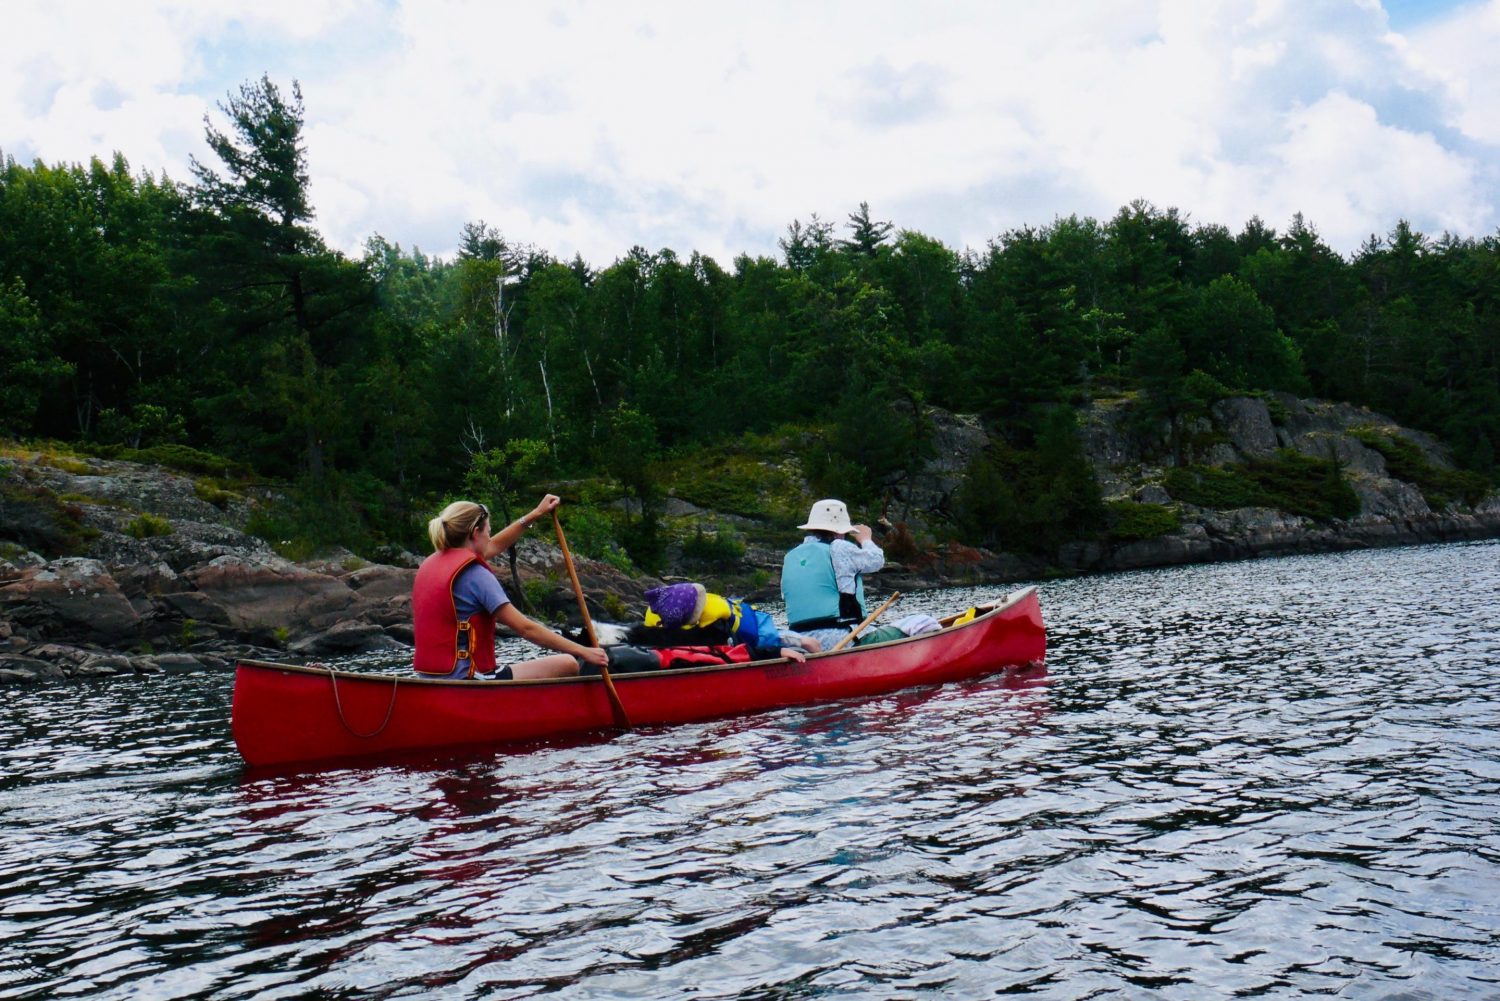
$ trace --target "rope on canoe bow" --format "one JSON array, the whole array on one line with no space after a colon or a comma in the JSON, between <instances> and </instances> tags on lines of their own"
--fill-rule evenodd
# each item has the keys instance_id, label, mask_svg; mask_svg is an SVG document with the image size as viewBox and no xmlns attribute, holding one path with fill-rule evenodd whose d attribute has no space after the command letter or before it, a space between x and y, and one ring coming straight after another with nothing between
<instances>
[{"instance_id":1,"label":"rope on canoe bow","mask_svg":"<svg viewBox=\"0 0 1500 1001\"><path fill-rule=\"evenodd\" d=\"M327 665L323 665L328 672L338 716L346 731L357 738L368 739L375 737L382 733L389 723L393 714L399 678L393 675L391 679L392 685L390 700L385 718L375 730L368 733L361 733L357 731L348 723L343 710L337 685L337 673L333 667Z\"/></svg>"}]
</instances>

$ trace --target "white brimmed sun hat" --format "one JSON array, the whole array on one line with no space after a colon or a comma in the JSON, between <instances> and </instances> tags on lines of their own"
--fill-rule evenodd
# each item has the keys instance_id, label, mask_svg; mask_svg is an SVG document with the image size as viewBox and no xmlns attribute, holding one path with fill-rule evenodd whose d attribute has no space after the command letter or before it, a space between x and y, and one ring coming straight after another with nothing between
<instances>
[{"instance_id":1,"label":"white brimmed sun hat","mask_svg":"<svg viewBox=\"0 0 1500 1001\"><path fill-rule=\"evenodd\" d=\"M824 499L818 501L812 506L807 523L799 526L800 530L824 531L840 534L846 534L852 531L852 526L847 508L844 502L834 499Z\"/></svg>"}]
</instances>

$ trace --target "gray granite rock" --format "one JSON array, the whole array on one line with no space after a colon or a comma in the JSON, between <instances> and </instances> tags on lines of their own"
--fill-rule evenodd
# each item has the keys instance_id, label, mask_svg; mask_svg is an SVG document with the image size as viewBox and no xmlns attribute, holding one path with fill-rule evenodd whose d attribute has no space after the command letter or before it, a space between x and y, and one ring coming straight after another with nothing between
<instances>
[{"instance_id":1,"label":"gray granite rock","mask_svg":"<svg viewBox=\"0 0 1500 1001\"><path fill-rule=\"evenodd\" d=\"M305 570L281 558L236 555L218 557L208 563L191 569L183 575L199 592L223 608L230 627L253 631L282 629L294 633L325 629L341 620L341 613L354 602L354 593L346 584L335 578Z\"/></svg>"},{"instance_id":2,"label":"gray granite rock","mask_svg":"<svg viewBox=\"0 0 1500 1001\"><path fill-rule=\"evenodd\" d=\"M1243 458L1261 458L1271 456L1279 446L1275 428L1266 401L1257 398L1234 397L1216 402L1211 409L1217 426L1229 437L1233 451Z\"/></svg>"},{"instance_id":3,"label":"gray granite rock","mask_svg":"<svg viewBox=\"0 0 1500 1001\"><path fill-rule=\"evenodd\" d=\"M26 682L48 680L61 680L67 676L65 668L41 659L10 653L0 653L0 681Z\"/></svg>"},{"instance_id":4,"label":"gray granite rock","mask_svg":"<svg viewBox=\"0 0 1500 1001\"><path fill-rule=\"evenodd\" d=\"M24 572L21 579L0 587L0 615L56 636L78 636L109 645L127 645L139 635L140 617L100 561L84 558L64 558Z\"/></svg>"},{"instance_id":5,"label":"gray granite rock","mask_svg":"<svg viewBox=\"0 0 1500 1001\"><path fill-rule=\"evenodd\" d=\"M289 652L299 656L332 656L400 649L403 645L388 635L383 628L375 624L351 621L343 621L325 630L313 633L289 645Z\"/></svg>"}]
</instances>

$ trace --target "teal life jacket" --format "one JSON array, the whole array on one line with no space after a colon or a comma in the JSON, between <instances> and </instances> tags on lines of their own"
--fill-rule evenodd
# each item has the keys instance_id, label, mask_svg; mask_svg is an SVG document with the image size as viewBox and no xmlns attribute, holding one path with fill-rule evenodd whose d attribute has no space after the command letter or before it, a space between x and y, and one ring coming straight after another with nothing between
<instances>
[{"instance_id":1,"label":"teal life jacket","mask_svg":"<svg viewBox=\"0 0 1500 1001\"><path fill-rule=\"evenodd\" d=\"M782 595L790 628L796 632L858 624L865 616L865 599L862 574L855 574L855 592L852 596L838 591L831 558L831 543L815 540L806 542L791 550L784 559L781 583Z\"/></svg>"}]
</instances>

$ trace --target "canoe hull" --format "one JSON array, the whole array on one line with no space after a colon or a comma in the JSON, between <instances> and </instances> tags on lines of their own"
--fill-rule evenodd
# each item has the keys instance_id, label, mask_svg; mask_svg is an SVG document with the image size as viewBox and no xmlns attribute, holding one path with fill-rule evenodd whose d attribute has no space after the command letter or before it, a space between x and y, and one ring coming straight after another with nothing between
<instances>
[{"instance_id":1,"label":"canoe hull","mask_svg":"<svg viewBox=\"0 0 1500 1001\"><path fill-rule=\"evenodd\" d=\"M233 739L245 761L257 767L432 748L513 743L613 728L615 717L599 677L527 682L453 681L340 672L324 668L244 662L237 665L232 714ZM703 720L788 706L880 694L912 686L944 683L994 673L1010 666L1042 663L1045 655L1045 629L1034 588L1024 589L968 623L918 637L809 657L805 664L783 660L612 676L632 725L651 726Z\"/></svg>"}]
</instances>

